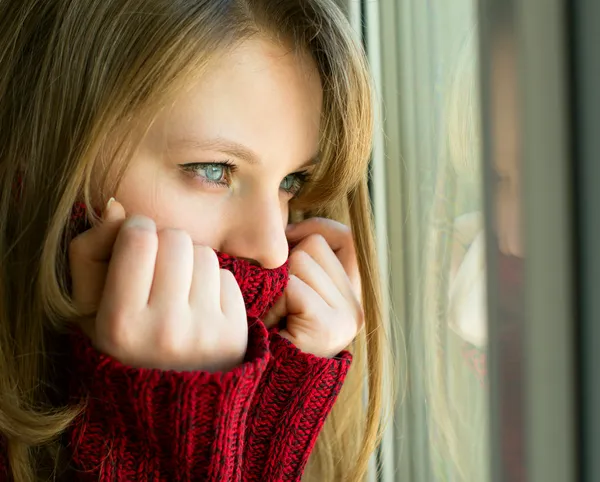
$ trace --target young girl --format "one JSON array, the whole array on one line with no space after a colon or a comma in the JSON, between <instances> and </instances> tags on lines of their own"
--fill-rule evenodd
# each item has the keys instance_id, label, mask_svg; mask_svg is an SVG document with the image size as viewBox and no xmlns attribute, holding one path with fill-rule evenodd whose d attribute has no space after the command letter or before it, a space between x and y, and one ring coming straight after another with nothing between
<instances>
[{"instance_id":1,"label":"young girl","mask_svg":"<svg viewBox=\"0 0 600 482\"><path fill-rule=\"evenodd\" d=\"M372 128L369 79L364 56L334 0L0 0L0 435L1 480L158 480L269 481L300 480L341 481L362 479L379 435L382 405L383 335L366 179Z\"/></svg>"}]
</instances>

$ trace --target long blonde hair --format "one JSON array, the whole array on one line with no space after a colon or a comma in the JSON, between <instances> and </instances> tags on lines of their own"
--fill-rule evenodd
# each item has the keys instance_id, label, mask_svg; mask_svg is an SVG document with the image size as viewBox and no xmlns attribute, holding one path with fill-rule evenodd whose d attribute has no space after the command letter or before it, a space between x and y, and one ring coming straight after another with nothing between
<instances>
[{"instance_id":1,"label":"long blonde hair","mask_svg":"<svg viewBox=\"0 0 600 482\"><path fill-rule=\"evenodd\" d=\"M107 193L115 189L107 179L92 178L93 167L101 163L107 173L113 161L124 167L155 117L190 81L201 75L215 55L256 34L290 43L294 48L311 53L317 64L324 88L322 162L301 209L352 223L362 281L366 328L353 345L355 360L346 383L311 456L305 476L306 480L331 481L361 480L381 432L380 416L383 406L384 339L379 285L366 176L371 148L372 112L369 77L364 54L352 35L350 27L333 0L86 0L0 0L0 245L0 432L5 444L13 477L20 482L58 476L62 450L59 438L81 410L64 401L64 390L55 383L59 376L62 330L77 315L69 296L66 254L71 208L78 199L91 206L91 185L102 185Z\"/></svg>"}]
</instances>

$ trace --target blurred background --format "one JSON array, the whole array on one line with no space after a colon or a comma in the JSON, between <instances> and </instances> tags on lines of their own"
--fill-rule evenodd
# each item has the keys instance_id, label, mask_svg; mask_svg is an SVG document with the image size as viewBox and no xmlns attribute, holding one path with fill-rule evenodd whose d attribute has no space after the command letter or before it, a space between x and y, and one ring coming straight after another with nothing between
<instances>
[{"instance_id":1,"label":"blurred background","mask_svg":"<svg viewBox=\"0 0 600 482\"><path fill-rule=\"evenodd\" d=\"M372 164L371 189L387 303L390 338L401 379L399 398L383 444L373 465L372 479L384 482L521 482L600 481L600 463L594 449L600 450L600 354L600 256L596 253L600 242L600 101L600 57L595 50L600 43L600 1L586 0L339 0L368 54L374 79L378 121Z\"/></svg>"}]
</instances>

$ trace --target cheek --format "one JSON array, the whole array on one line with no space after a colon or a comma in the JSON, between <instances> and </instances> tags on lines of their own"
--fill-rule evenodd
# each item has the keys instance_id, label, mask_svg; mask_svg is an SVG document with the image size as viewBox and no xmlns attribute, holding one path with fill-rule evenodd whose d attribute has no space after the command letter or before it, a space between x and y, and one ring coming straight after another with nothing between
<instances>
[{"instance_id":1,"label":"cheek","mask_svg":"<svg viewBox=\"0 0 600 482\"><path fill-rule=\"evenodd\" d=\"M173 204L177 204L177 199L173 198L167 202L169 193L169 189L160 181L162 177L156 168L149 163L141 161L137 161L130 165L120 183L117 191L114 196L123 206L128 215L141 215L149 217L153 219L158 223L160 219L164 218L170 208Z\"/></svg>"},{"instance_id":2,"label":"cheek","mask_svg":"<svg viewBox=\"0 0 600 482\"><path fill-rule=\"evenodd\" d=\"M192 238L194 244L208 246L214 249L219 249L221 242L222 233L225 216L222 209L218 207L211 207L210 200L204 199L195 199L188 202L184 202L174 210L169 213L170 217L163 219L159 225L185 230Z\"/></svg>"},{"instance_id":3,"label":"cheek","mask_svg":"<svg viewBox=\"0 0 600 482\"><path fill-rule=\"evenodd\" d=\"M195 244L200 244L216 248L219 243L219 235L223 221L227 217L222 204L215 201L213 196L200 193L187 189L180 179L164 173L143 171L136 169L133 165L123 178L115 197L124 207L127 215L142 215L152 219L156 222L158 230L167 228L184 230L189 233Z\"/></svg>"}]
</instances>

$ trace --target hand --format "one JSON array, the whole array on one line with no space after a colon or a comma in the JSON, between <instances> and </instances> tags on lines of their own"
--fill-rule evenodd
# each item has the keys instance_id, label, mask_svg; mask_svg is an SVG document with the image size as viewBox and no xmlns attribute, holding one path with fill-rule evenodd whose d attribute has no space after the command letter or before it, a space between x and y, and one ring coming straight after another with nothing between
<instances>
[{"instance_id":1,"label":"hand","mask_svg":"<svg viewBox=\"0 0 600 482\"><path fill-rule=\"evenodd\" d=\"M221 269L216 254L208 247L194 246L189 235L181 230L165 229L158 232L155 223L149 218L136 215L126 219L124 208L114 200L107 208L103 216L103 222L75 238L70 245L69 253L74 302L81 311L89 313L97 309L96 317L89 323L83 321L83 328L99 350L130 366L161 369L222 371L229 370L243 361L247 346L248 332L245 307L240 289L232 273Z\"/></svg>"},{"instance_id":2,"label":"hand","mask_svg":"<svg viewBox=\"0 0 600 482\"><path fill-rule=\"evenodd\" d=\"M332 357L337 355L351 343L364 324L364 316L360 300L360 280L352 236L349 228L337 222L322 218L313 218L291 226L287 232L288 241L293 244L297 243L291 252L289 259L290 280L284 293L264 319L267 328L276 325L282 317L287 317L286 327L279 333L303 351L322 357Z\"/></svg>"}]
</instances>

